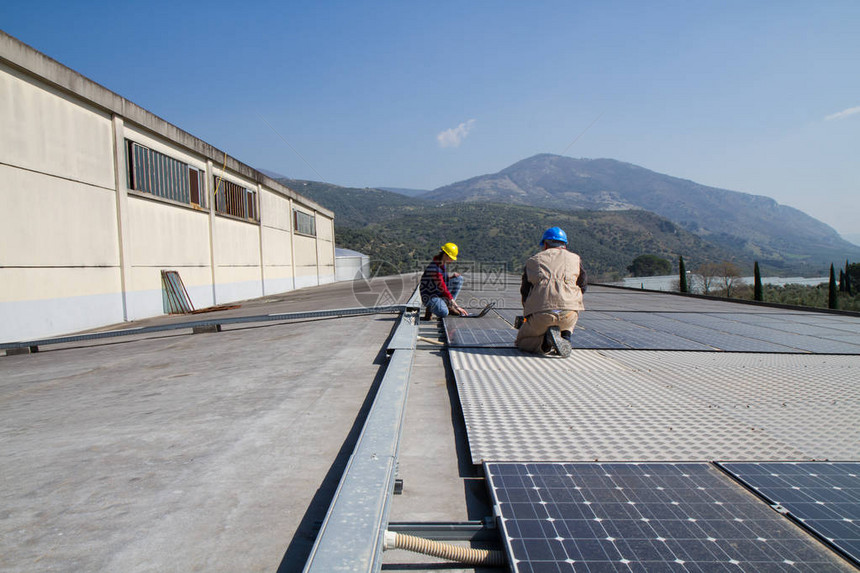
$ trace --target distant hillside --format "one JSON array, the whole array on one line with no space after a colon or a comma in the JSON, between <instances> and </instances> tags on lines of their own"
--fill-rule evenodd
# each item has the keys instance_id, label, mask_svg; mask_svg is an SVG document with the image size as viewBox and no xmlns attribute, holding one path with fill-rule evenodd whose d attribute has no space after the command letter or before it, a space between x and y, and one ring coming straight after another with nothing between
<instances>
[{"instance_id":1,"label":"distant hillside","mask_svg":"<svg viewBox=\"0 0 860 573\"><path fill-rule=\"evenodd\" d=\"M482 202L509 203L565 210L603 210L640 209L654 212L690 231L746 258L753 257L775 269L815 270L833 260L860 257L860 248L842 239L832 228L796 209L781 205L769 198L704 186L693 182L657 173L638 166L609 159L576 159L543 153L519 162L495 174L485 175L439 188L422 196L425 200L439 202Z\"/></svg>"},{"instance_id":2,"label":"distant hillside","mask_svg":"<svg viewBox=\"0 0 860 573\"><path fill-rule=\"evenodd\" d=\"M452 241L461 246L462 262L503 263L516 272L530 255L537 252L540 235L549 226L560 225L568 232L572 248L586 259L592 276L622 276L635 257L646 253L659 255L676 263L678 255L683 255L688 263L717 261L733 257L731 253L706 241L663 218L645 211L561 212L550 209L498 204L458 204L441 206L378 189L345 188L320 182L280 179L290 188L335 212L336 240L338 246L367 253L376 265L384 263L388 272L404 272L416 270L437 252L442 243ZM741 257L738 262L752 267L752 261Z\"/></svg>"},{"instance_id":3,"label":"distant hillside","mask_svg":"<svg viewBox=\"0 0 860 573\"><path fill-rule=\"evenodd\" d=\"M392 192L410 197L419 197L431 192L430 190L424 189L411 189L407 188L385 187L379 187L379 189Z\"/></svg>"},{"instance_id":4,"label":"distant hillside","mask_svg":"<svg viewBox=\"0 0 860 573\"><path fill-rule=\"evenodd\" d=\"M626 275L626 268L636 256L647 253L664 257L677 265L677 257L682 254L687 261L708 262L731 258L731 253L679 228L668 220L644 211L593 211L563 212L533 207L480 203L461 203L440 207L427 206L407 212L400 217L362 227L337 227L337 245L369 254L378 263L383 261L398 272L416 270L438 251L441 244L450 240L460 246L460 266L475 263L505 264L509 271L519 272L527 258L539 250L538 242L545 228L556 225L566 229L570 242L570 248L581 255L591 276L616 277ZM752 260L736 259L742 266L752 268Z\"/></svg>"},{"instance_id":5,"label":"distant hillside","mask_svg":"<svg viewBox=\"0 0 860 573\"><path fill-rule=\"evenodd\" d=\"M842 237L846 240L852 243L852 244L860 246L860 233L853 233L849 234L843 234Z\"/></svg>"},{"instance_id":6,"label":"distant hillside","mask_svg":"<svg viewBox=\"0 0 860 573\"><path fill-rule=\"evenodd\" d=\"M343 187L319 182L282 178L277 180L289 188L331 210L336 214L335 223L338 227L345 226L353 227L401 216L413 209L427 205L423 201L411 198L389 191L370 188L363 189ZM351 248L347 245L338 245Z\"/></svg>"}]
</instances>

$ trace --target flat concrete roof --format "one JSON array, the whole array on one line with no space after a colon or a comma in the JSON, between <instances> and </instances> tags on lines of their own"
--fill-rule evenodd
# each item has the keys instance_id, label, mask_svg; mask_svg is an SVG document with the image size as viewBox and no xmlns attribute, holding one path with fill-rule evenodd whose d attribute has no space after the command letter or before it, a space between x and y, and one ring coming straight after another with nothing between
<instances>
[{"instance_id":1,"label":"flat concrete roof","mask_svg":"<svg viewBox=\"0 0 860 573\"><path fill-rule=\"evenodd\" d=\"M228 325L219 333L194 334L182 330L45 346L36 354L0 357L0 445L2 489L0 508L0 571L45 571L302 571L386 367L385 347L397 321L397 314L373 315ZM391 523L474 522L493 515L481 466L473 464L461 402L439 321L420 322L398 462L404 492L393 497L389 519ZM338 283L245 302L236 308L189 317L162 317L116 327L168 324L182 321L404 303L412 293L418 277L412 275L355 283ZM773 308L593 286L586 295L587 313L682 308L686 312L760 312L773 319ZM472 310L494 301L502 319L519 308L518 279L507 277L500 285L471 279L459 299ZM383 570L492 571L442 564L441 560L397 550L384 553ZM850 331L860 325L860 317L843 317ZM860 355L848 367L860 368ZM536 357L522 355L522 364Z\"/></svg>"}]
</instances>

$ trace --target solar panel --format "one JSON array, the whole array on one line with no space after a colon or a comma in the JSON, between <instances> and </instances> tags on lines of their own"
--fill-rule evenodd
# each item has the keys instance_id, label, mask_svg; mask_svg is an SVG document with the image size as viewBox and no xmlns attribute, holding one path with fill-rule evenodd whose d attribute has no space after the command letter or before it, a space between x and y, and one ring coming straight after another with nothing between
<instances>
[{"instance_id":1,"label":"solar panel","mask_svg":"<svg viewBox=\"0 0 860 573\"><path fill-rule=\"evenodd\" d=\"M465 320L453 321L446 317L444 322L450 347L513 347L517 331L504 324L505 328L489 328L483 324L479 327L471 328L464 326ZM478 319L482 322L489 319Z\"/></svg>"},{"instance_id":2,"label":"solar panel","mask_svg":"<svg viewBox=\"0 0 860 573\"><path fill-rule=\"evenodd\" d=\"M586 349L605 349L609 348L616 349L621 349L630 347L618 341L603 335L591 329L585 328L577 324L571 342L573 348Z\"/></svg>"},{"instance_id":3,"label":"solar panel","mask_svg":"<svg viewBox=\"0 0 860 573\"><path fill-rule=\"evenodd\" d=\"M782 345L797 350L825 353L857 353L860 348L855 344L846 344L842 342L828 340L821 337L807 335L796 331L778 329L769 324L751 323L739 321L734 314L725 314L721 315L691 314L684 319L695 324L700 324L723 332L769 343Z\"/></svg>"},{"instance_id":4,"label":"solar panel","mask_svg":"<svg viewBox=\"0 0 860 573\"><path fill-rule=\"evenodd\" d=\"M720 463L722 467L774 505L780 506L805 526L846 554L860 566L860 462L772 462L768 463Z\"/></svg>"},{"instance_id":5,"label":"solar panel","mask_svg":"<svg viewBox=\"0 0 860 573\"><path fill-rule=\"evenodd\" d=\"M505 543L511 570L515 573L582 571L850 571L850 565L708 463L486 463L485 470Z\"/></svg>"},{"instance_id":6,"label":"solar panel","mask_svg":"<svg viewBox=\"0 0 860 573\"><path fill-rule=\"evenodd\" d=\"M683 333L677 334L677 330L672 331L649 325L646 315L642 313L614 313L618 320L612 321L601 320L593 322L585 321L583 326L594 330L598 333L618 341L631 348L655 350L714 350L714 347L691 338L685 338Z\"/></svg>"}]
</instances>

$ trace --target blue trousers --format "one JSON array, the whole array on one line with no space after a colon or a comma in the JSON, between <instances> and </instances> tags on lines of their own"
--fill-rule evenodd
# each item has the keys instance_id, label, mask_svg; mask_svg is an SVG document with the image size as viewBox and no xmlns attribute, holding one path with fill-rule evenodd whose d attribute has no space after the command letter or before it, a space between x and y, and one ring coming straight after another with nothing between
<instances>
[{"instance_id":1,"label":"blue trousers","mask_svg":"<svg viewBox=\"0 0 860 573\"><path fill-rule=\"evenodd\" d=\"M426 301L425 306L435 315L441 318L443 318L449 315L449 311L445 299L436 296L432 296ZM461 276L450 278L447 285L450 293L455 300L461 289L463 282L463 277Z\"/></svg>"}]
</instances>

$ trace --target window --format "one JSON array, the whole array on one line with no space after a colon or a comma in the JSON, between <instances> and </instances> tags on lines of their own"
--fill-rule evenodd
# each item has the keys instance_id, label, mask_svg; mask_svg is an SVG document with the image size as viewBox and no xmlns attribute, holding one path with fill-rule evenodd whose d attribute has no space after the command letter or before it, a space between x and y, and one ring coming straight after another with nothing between
<instances>
[{"instance_id":1,"label":"window","mask_svg":"<svg viewBox=\"0 0 860 573\"><path fill-rule=\"evenodd\" d=\"M293 209L294 219L294 228L295 232L302 234L314 236L316 235L315 222L315 216Z\"/></svg>"},{"instance_id":2,"label":"window","mask_svg":"<svg viewBox=\"0 0 860 573\"><path fill-rule=\"evenodd\" d=\"M259 221L259 215L257 207L257 194L256 190L247 189L237 184L216 176L214 180L216 212L252 221Z\"/></svg>"},{"instance_id":3,"label":"window","mask_svg":"<svg viewBox=\"0 0 860 573\"><path fill-rule=\"evenodd\" d=\"M205 194L201 192L200 185L202 181L199 170L185 163L126 139L127 155L128 183L129 188L138 191L151 194L169 200L187 204L205 207L204 199Z\"/></svg>"}]
</instances>

